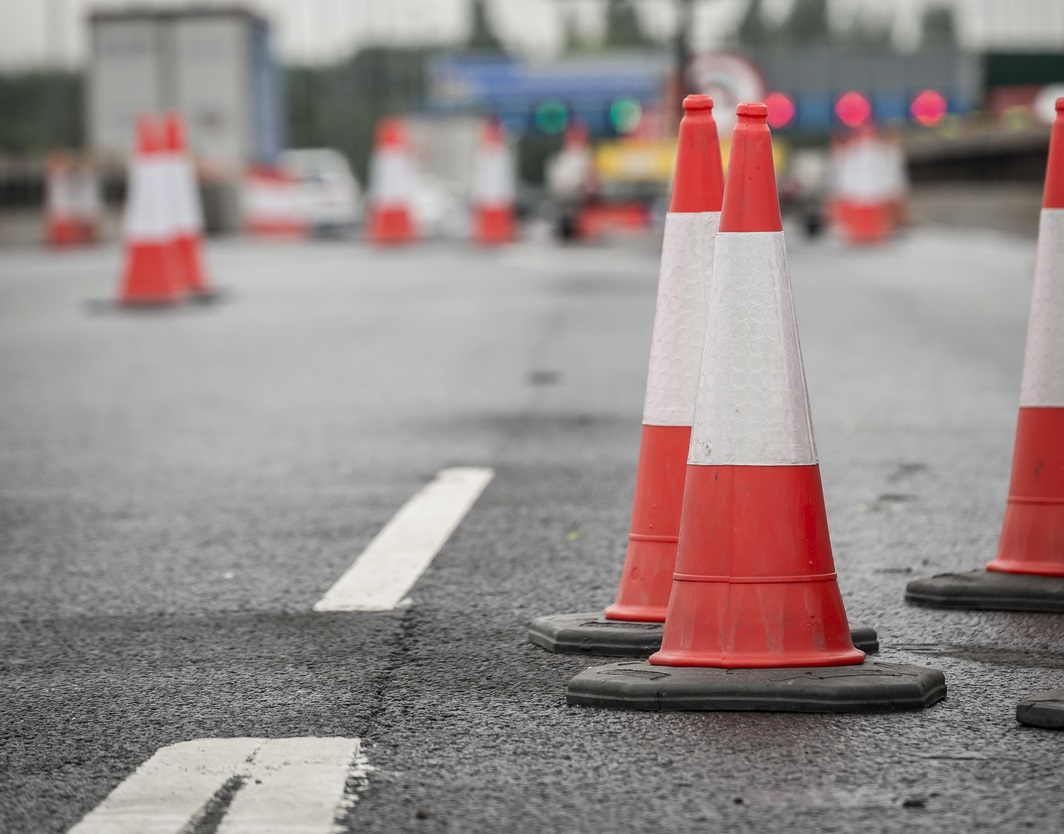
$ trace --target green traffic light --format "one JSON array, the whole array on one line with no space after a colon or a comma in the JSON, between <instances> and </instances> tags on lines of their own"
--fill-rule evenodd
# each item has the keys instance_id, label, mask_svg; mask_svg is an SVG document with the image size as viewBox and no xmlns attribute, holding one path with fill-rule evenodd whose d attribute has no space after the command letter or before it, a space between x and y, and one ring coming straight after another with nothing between
<instances>
[{"instance_id":1,"label":"green traffic light","mask_svg":"<svg viewBox=\"0 0 1064 834\"><path fill-rule=\"evenodd\" d=\"M637 128L641 119L642 109L638 100L629 96L622 96L612 102L609 111L609 120L614 129L621 133L629 133Z\"/></svg>"},{"instance_id":2,"label":"green traffic light","mask_svg":"<svg viewBox=\"0 0 1064 834\"><path fill-rule=\"evenodd\" d=\"M568 108L560 101L552 100L541 103L537 108L535 114L535 122L538 129L547 134L558 134L564 131L568 123L569 117Z\"/></svg>"}]
</instances>

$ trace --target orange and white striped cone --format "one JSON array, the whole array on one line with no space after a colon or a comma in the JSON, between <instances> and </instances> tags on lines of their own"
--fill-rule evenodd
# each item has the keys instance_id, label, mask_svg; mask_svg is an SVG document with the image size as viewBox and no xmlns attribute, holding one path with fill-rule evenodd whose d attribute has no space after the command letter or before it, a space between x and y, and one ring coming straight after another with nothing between
<instances>
[{"instance_id":1,"label":"orange and white striped cone","mask_svg":"<svg viewBox=\"0 0 1064 834\"><path fill-rule=\"evenodd\" d=\"M496 119L490 119L484 125L479 153L477 158L472 193L474 213L473 230L473 241L481 245L494 245L512 242L515 238L514 206L516 193L512 158L507 147L505 135L501 124Z\"/></svg>"},{"instance_id":2,"label":"orange and white striped cone","mask_svg":"<svg viewBox=\"0 0 1064 834\"><path fill-rule=\"evenodd\" d=\"M881 243L892 235L895 211L895 168L888 147L870 130L860 134L846 146L840 169L838 211L839 227L846 241L857 245Z\"/></svg>"},{"instance_id":3,"label":"orange and white striped cone","mask_svg":"<svg viewBox=\"0 0 1064 834\"><path fill-rule=\"evenodd\" d=\"M371 162L368 235L372 242L381 245L399 245L412 242L418 237L412 210L418 180L411 148L402 122L395 118L385 118L377 125L374 154Z\"/></svg>"},{"instance_id":4,"label":"orange and white striped cone","mask_svg":"<svg viewBox=\"0 0 1064 834\"><path fill-rule=\"evenodd\" d=\"M699 371L675 571L661 649L646 662L628 662L590 669L571 680L566 697L571 704L641 709L750 710L844 712L923 708L945 696L945 680L939 671L871 662L852 644L834 567L788 271L765 104L740 104L734 129L708 304L707 335Z\"/></svg>"},{"instance_id":5,"label":"orange and white striped cone","mask_svg":"<svg viewBox=\"0 0 1064 834\"><path fill-rule=\"evenodd\" d=\"M207 301L216 297L210 286L204 270L201 248L203 228L203 218L195 172L188 155L183 124L179 115L175 113L167 113L164 124L164 158L168 173L173 219L175 256L182 282L191 300Z\"/></svg>"},{"instance_id":6,"label":"orange and white striped cone","mask_svg":"<svg viewBox=\"0 0 1064 834\"><path fill-rule=\"evenodd\" d=\"M300 196L300 186L291 173L283 168L269 165L254 165L247 170L242 184L241 197L241 206L243 225L246 232L253 237L288 239L305 238L309 232L309 226L304 205Z\"/></svg>"},{"instance_id":7,"label":"orange and white striped cone","mask_svg":"<svg viewBox=\"0 0 1064 834\"><path fill-rule=\"evenodd\" d=\"M1018 421L1010 488L997 556L982 571L944 574L908 583L905 598L913 603L948 608L1064 612L1064 97L1056 100L1056 117L1053 124L1038 237L1034 283L1025 354Z\"/></svg>"},{"instance_id":8,"label":"orange and white striped cone","mask_svg":"<svg viewBox=\"0 0 1064 834\"><path fill-rule=\"evenodd\" d=\"M657 301L644 410L642 435L628 545L616 601L601 615L587 613L539 617L530 624L529 640L552 651L615 656L646 656L659 648L672 587L698 373L707 326L707 303L724 182L719 141L710 96L696 95L684 98L672 197L665 227ZM879 650L875 630L855 624L854 637L869 651Z\"/></svg>"},{"instance_id":9,"label":"orange and white striped cone","mask_svg":"<svg viewBox=\"0 0 1064 834\"><path fill-rule=\"evenodd\" d=\"M124 306L157 306L172 305L184 299L185 291L178 267L174 242L173 213L171 207L170 174L158 126L143 116L137 124L137 147L131 162L123 227L126 249L126 260L117 303Z\"/></svg>"},{"instance_id":10,"label":"orange and white striped cone","mask_svg":"<svg viewBox=\"0 0 1064 834\"><path fill-rule=\"evenodd\" d=\"M724 181L719 140L709 95L693 95L683 99L684 115L680 123L674 181L669 211L666 217L634 497L626 557L615 602L602 612L540 616L529 625L529 641L555 652L644 657L659 647L672 582L698 369L706 328L706 300L713 267L714 240L719 223Z\"/></svg>"},{"instance_id":11,"label":"orange and white striped cone","mask_svg":"<svg viewBox=\"0 0 1064 834\"><path fill-rule=\"evenodd\" d=\"M75 206L74 176L70 157L64 152L55 152L49 155L46 168L45 214L45 242L52 248L64 248L77 244L80 240L76 217Z\"/></svg>"}]
</instances>

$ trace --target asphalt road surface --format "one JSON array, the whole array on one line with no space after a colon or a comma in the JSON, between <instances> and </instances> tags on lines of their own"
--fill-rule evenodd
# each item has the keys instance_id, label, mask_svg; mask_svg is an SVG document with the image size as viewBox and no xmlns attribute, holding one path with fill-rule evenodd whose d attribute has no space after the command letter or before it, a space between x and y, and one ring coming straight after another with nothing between
<instances>
[{"instance_id":1,"label":"asphalt road surface","mask_svg":"<svg viewBox=\"0 0 1064 834\"><path fill-rule=\"evenodd\" d=\"M565 706L565 683L593 659L552 655L525 642L525 626L536 615L600 609L612 601L621 568L633 487L657 273L657 242L566 250L534 242L490 253L440 241L401 251L374 251L356 242L212 244L210 270L229 297L215 306L145 314L88 312L84 301L112 296L122 256L117 247L62 255L15 248L0 252L0 829L7 834L68 831L159 750L193 740L331 738L355 761L341 772L339 830L360 832L1059 831L1064 825L1064 736L1018 725L1014 704L1034 692L1064 686L1064 619L1050 615L942 612L907 607L903 587L915 575L980 566L993 557L1006 497L1034 256L1032 241L991 234L921 230L878 250L790 237L791 268L836 561L849 616L878 628L883 660L935 666L946 672L949 696L924 712L857 716L627 713ZM316 604L405 503L450 467L489 467L495 475L399 608L381 612L315 612ZM226 804L263 781L246 775L230 780L187 832L226 831ZM250 758L232 751L215 776L219 783ZM264 765L275 785L294 780Z\"/></svg>"}]
</instances>

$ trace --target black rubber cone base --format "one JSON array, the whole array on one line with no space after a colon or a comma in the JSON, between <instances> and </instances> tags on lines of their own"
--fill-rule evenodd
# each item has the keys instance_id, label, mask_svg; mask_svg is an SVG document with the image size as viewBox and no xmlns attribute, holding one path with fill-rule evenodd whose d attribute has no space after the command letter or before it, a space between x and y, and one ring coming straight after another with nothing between
<instances>
[{"instance_id":1,"label":"black rubber cone base","mask_svg":"<svg viewBox=\"0 0 1064 834\"><path fill-rule=\"evenodd\" d=\"M609 620L600 613L590 612L539 617L529 624L528 641L556 653L627 657L647 657L660 649L664 624ZM879 651L879 644L875 629L866 625L850 622L850 631L855 647L870 654Z\"/></svg>"},{"instance_id":2,"label":"black rubber cone base","mask_svg":"<svg viewBox=\"0 0 1064 834\"><path fill-rule=\"evenodd\" d=\"M222 289L212 288L204 291L192 293L188 296L188 300L192 303L197 304L210 304L226 300L230 294L228 290Z\"/></svg>"},{"instance_id":3,"label":"black rubber cone base","mask_svg":"<svg viewBox=\"0 0 1064 834\"><path fill-rule=\"evenodd\" d=\"M942 672L933 669L868 661L859 665L831 667L763 669L732 669L653 666L644 661L626 661L589 669L575 676L568 684L567 701L570 705L653 711L749 711L845 713L923 709L946 697L946 686Z\"/></svg>"},{"instance_id":4,"label":"black rubber cone base","mask_svg":"<svg viewBox=\"0 0 1064 834\"><path fill-rule=\"evenodd\" d=\"M1039 693L1019 703L1016 708L1016 719L1021 723L1040 728L1064 730L1064 688Z\"/></svg>"},{"instance_id":5,"label":"black rubber cone base","mask_svg":"<svg viewBox=\"0 0 1064 834\"><path fill-rule=\"evenodd\" d=\"M981 570L968 572L941 574L928 578L914 580L906 586L906 601L920 605L941 608L1064 613L1064 577L1049 577Z\"/></svg>"}]
</instances>

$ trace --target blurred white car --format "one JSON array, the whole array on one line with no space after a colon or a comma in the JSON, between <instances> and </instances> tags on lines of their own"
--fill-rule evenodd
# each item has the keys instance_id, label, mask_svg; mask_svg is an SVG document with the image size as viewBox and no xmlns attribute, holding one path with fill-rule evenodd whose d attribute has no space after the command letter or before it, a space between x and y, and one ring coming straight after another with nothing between
<instances>
[{"instance_id":1,"label":"blurred white car","mask_svg":"<svg viewBox=\"0 0 1064 834\"><path fill-rule=\"evenodd\" d=\"M355 224L361 222L363 213L361 189L344 156L336 150L324 148L286 150L281 156L281 165L298 184L300 202L308 227L312 233L327 234L344 234Z\"/></svg>"}]
</instances>

